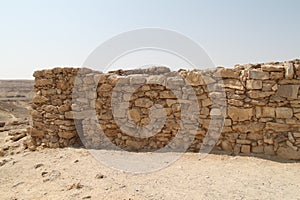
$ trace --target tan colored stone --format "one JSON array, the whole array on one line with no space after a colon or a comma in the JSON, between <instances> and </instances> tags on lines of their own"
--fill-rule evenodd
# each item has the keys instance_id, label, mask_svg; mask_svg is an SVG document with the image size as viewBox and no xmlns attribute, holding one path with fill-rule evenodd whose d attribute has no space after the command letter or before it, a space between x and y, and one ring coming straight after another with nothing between
<instances>
[{"instance_id":1,"label":"tan colored stone","mask_svg":"<svg viewBox=\"0 0 300 200\"><path fill-rule=\"evenodd\" d=\"M278 156L282 158L287 159L299 160L300 158L300 151L295 151L294 149L287 147L281 146L283 147L279 147L276 153L277 153Z\"/></svg>"},{"instance_id":2,"label":"tan colored stone","mask_svg":"<svg viewBox=\"0 0 300 200\"><path fill-rule=\"evenodd\" d=\"M293 110L291 108L283 107L279 107L277 108L276 109L276 117L279 118L292 118L293 116Z\"/></svg>"},{"instance_id":3,"label":"tan colored stone","mask_svg":"<svg viewBox=\"0 0 300 200\"><path fill-rule=\"evenodd\" d=\"M217 73L214 74L214 77L231 78L233 78L238 79L239 77L239 71L234 69L223 68L219 70L218 69Z\"/></svg>"},{"instance_id":4,"label":"tan colored stone","mask_svg":"<svg viewBox=\"0 0 300 200\"><path fill-rule=\"evenodd\" d=\"M207 116L208 114L209 116L209 108L207 107L202 107L200 110L200 114L203 115Z\"/></svg>"},{"instance_id":5,"label":"tan colored stone","mask_svg":"<svg viewBox=\"0 0 300 200\"><path fill-rule=\"evenodd\" d=\"M158 92L150 90L150 91L145 92L145 95L148 97L152 98L156 98L158 96Z\"/></svg>"},{"instance_id":6,"label":"tan colored stone","mask_svg":"<svg viewBox=\"0 0 300 200\"><path fill-rule=\"evenodd\" d=\"M175 94L173 92L169 91L163 91L159 93L160 97L160 98L164 99L168 99L168 98L172 99L176 99L177 98Z\"/></svg>"},{"instance_id":7,"label":"tan colored stone","mask_svg":"<svg viewBox=\"0 0 300 200\"><path fill-rule=\"evenodd\" d=\"M141 119L141 123L143 126L147 126L149 123L150 125L151 119L149 117Z\"/></svg>"},{"instance_id":8,"label":"tan colored stone","mask_svg":"<svg viewBox=\"0 0 300 200\"><path fill-rule=\"evenodd\" d=\"M256 146L252 147L252 152L258 154L262 154L264 151L264 147L262 146Z\"/></svg>"},{"instance_id":9,"label":"tan colored stone","mask_svg":"<svg viewBox=\"0 0 300 200\"><path fill-rule=\"evenodd\" d=\"M146 83L146 77L143 75L133 75L130 79L130 84L137 85L143 84Z\"/></svg>"},{"instance_id":10,"label":"tan colored stone","mask_svg":"<svg viewBox=\"0 0 300 200\"><path fill-rule=\"evenodd\" d=\"M286 145L295 151L299 150L298 149L297 147L293 145L293 143L288 140L286 141Z\"/></svg>"},{"instance_id":11,"label":"tan colored stone","mask_svg":"<svg viewBox=\"0 0 300 200\"><path fill-rule=\"evenodd\" d=\"M273 85L271 89L274 91L277 91L278 89L278 85L276 83L274 86Z\"/></svg>"},{"instance_id":12,"label":"tan colored stone","mask_svg":"<svg viewBox=\"0 0 300 200\"><path fill-rule=\"evenodd\" d=\"M145 83L149 84L153 84L164 85L166 84L166 76L164 75L149 75L151 76L147 77L147 82Z\"/></svg>"},{"instance_id":13,"label":"tan colored stone","mask_svg":"<svg viewBox=\"0 0 300 200\"><path fill-rule=\"evenodd\" d=\"M224 126L231 126L232 124L232 123L231 119L225 119L224 124Z\"/></svg>"},{"instance_id":14,"label":"tan colored stone","mask_svg":"<svg viewBox=\"0 0 300 200\"><path fill-rule=\"evenodd\" d=\"M58 136L62 138L69 139L70 139L76 136L76 132L64 132L60 131L59 133L58 131Z\"/></svg>"},{"instance_id":15,"label":"tan colored stone","mask_svg":"<svg viewBox=\"0 0 300 200\"><path fill-rule=\"evenodd\" d=\"M206 85L211 84L217 82L214 79L209 76L203 75L200 71L192 70L187 73L186 79L190 84L191 86L195 86Z\"/></svg>"},{"instance_id":16,"label":"tan colored stone","mask_svg":"<svg viewBox=\"0 0 300 200\"><path fill-rule=\"evenodd\" d=\"M248 154L252 151L249 150L251 150L251 146L249 145L242 145L241 148L241 152L247 154Z\"/></svg>"},{"instance_id":17,"label":"tan colored stone","mask_svg":"<svg viewBox=\"0 0 300 200\"><path fill-rule=\"evenodd\" d=\"M281 65L262 65L261 69L263 70L261 71L274 72L280 72L284 71L284 67Z\"/></svg>"},{"instance_id":18,"label":"tan colored stone","mask_svg":"<svg viewBox=\"0 0 300 200\"><path fill-rule=\"evenodd\" d=\"M250 133L261 132L263 129L265 125L263 124L265 123L259 123L247 122L242 124L240 123L239 123L235 125L232 126L233 130L238 132L245 133Z\"/></svg>"},{"instance_id":19,"label":"tan colored stone","mask_svg":"<svg viewBox=\"0 0 300 200\"><path fill-rule=\"evenodd\" d=\"M239 107L244 105L244 102L240 100L232 99L228 99L228 104L231 105Z\"/></svg>"},{"instance_id":20,"label":"tan colored stone","mask_svg":"<svg viewBox=\"0 0 300 200\"><path fill-rule=\"evenodd\" d=\"M167 99L166 102L169 107L172 106L172 105L177 103L177 100L173 99Z\"/></svg>"},{"instance_id":21,"label":"tan colored stone","mask_svg":"<svg viewBox=\"0 0 300 200\"><path fill-rule=\"evenodd\" d=\"M142 148L145 144L142 142L134 141L130 140L126 140L126 146L133 150L138 150Z\"/></svg>"},{"instance_id":22,"label":"tan colored stone","mask_svg":"<svg viewBox=\"0 0 300 200\"><path fill-rule=\"evenodd\" d=\"M135 105L138 107L149 108L152 106L153 106L153 102L148 98L139 98L135 101Z\"/></svg>"},{"instance_id":23,"label":"tan colored stone","mask_svg":"<svg viewBox=\"0 0 300 200\"><path fill-rule=\"evenodd\" d=\"M51 86L53 84L53 80L51 79L39 79L35 80L35 85L36 87Z\"/></svg>"},{"instance_id":24,"label":"tan colored stone","mask_svg":"<svg viewBox=\"0 0 300 200\"><path fill-rule=\"evenodd\" d=\"M235 107L231 106L229 106L227 110L228 116L234 121L243 121L250 120L252 118L253 114L253 109L251 108L246 109L242 108Z\"/></svg>"},{"instance_id":25,"label":"tan colored stone","mask_svg":"<svg viewBox=\"0 0 300 200\"><path fill-rule=\"evenodd\" d=\"M269 146L264 146L264 153L268 155L274 155L275 154L274 150L274 146L272 145L267 145Z\"/></svg>"},{"instance_id":26,"label":"tan colored stone","mask_svg":"<svg viewBox=\"0 0 300 200\"><path fill-rule=\"evenodd\" d=\"M249 97L254 99L261 98L265 98L270 96L274 94L276 92L271 91L269 92L265 92L252 90L248 92L247 93Z\"/></svg>"},{"instance_id":27,"label":"tan colored stone","mask_svg":"<svg viewBox=\"0 0 300 200\"><path fill-rule=\"evenodd\" d=\"M247 80L246 87L248 89L262 89L262 81L260 80Z\"/></svg>"},{"instance_id":28,"label":"tan colored stone","mask_svg":"<svg viewBox=\"0 0 300 200\"><path fill-rule=\"evenodd\" d=\"M140 111L138 108L134 108L129 111L130 113L131 118L136 122L139 122L141 120Z\"/></svg>"},{"instance_id":29,"label":"tan colored stone","mask_svg":"<svg viewBox=\"0 0 300 200\"><path fill-rule=\"evenodd\" d=\"M292 130L292 128L289 124L281 123L267 122L266 125L266 129L269 130L273 130L277 132L281 132L290 131Z\"/></svg>"},{"instance_id":30,"label":"tan colored stone","mask_svg":"<svg viewBox=\"0 0 300 200\"><path fill-rule=\"evenodd\" d=\"M283 72L271 72L270 74L270 78L271 80L275 80L282 79L284 75Z\"/></svg>"},{"instance_id":31,"label":"tan colored stone","mask_svg":"<svg viewBox=\"0 0 300 200\"><path fill-rule=\"evenodd\" d=\"M59 107L58 110L60 113L65 113L63 112L70 111L71 110L71 106L67 105L63 105Z\"/></svg>"},{"instance_id":32,"label":"tan colored stone","mask_svg":"<svg viewBox=\"0 0 300 200\"><path fill-rule=\"evenodd\" d=\"M222 141L221 143L221 147L224 151L228 152L232 152L233 149L231 144L227 141Z\"/></svg>"},{"instance_id":33,"label":"tan colored stone","mask_svg":"<svg viewBox=\"0 0 300 200\"><path fill-rule=\"evenodd\" d=\"M223 127L221 132L224 133L229 133L233 131L231 127L223 126L225 127Z\"/></svg>"},{"instance_id":34,"label":"tan colored stone","mask_svg":"<svg viewBox=\"0 0 300 200\"><path fill-rule=\"evenodd\" d=\"M298 119L300 119L300 113L296 113L296 114L293 115Z\"/></svg>"},{"instance_id":35,"label":"tan colored stone","mask_svg":"<svg viewBox=\"0 0 300 200\"><path fill-rule=\"evenodd\" d=\"M271 107L262 107L262 117L275 117L275 108Z\"/></svg>"},{"instance_id":36,"label":"tan colored stone","mask_svg":"<svg viewBox=\"0 0 300 200\"><path fill-rule=\"evenodd\" d=\"M221 116L222 115L222 111L221 110L217 108L213 108L210 112L210 115L213 116Z\"/></svg>"},{"instance_id":37,"label":"tan colored stone","mask_svg":"<svg viewBox=\"0 0 300 200\"><path fill-rule=\"evenodd\" d=\"M234 146L234 150L233 151L235 155L236 153L236 155L240 153L241 149L241 145L239 144L238 144Z\"/></svg>"},{"instance_id":38,"label":"tan colored stone","mask_svg":"<svg viewBox=\"0 0 300 200\"><path fill-rule=\"evenodd\" d=\"M300 132L294 132L293 135L294 137L299 138L300 138Z\"/></svg>"},{"instance_id":39,"label":"tan colored stone","mask_svg":"<svg viewBox=\"0 0 300 200\"><path fill-rule=\"evenodd\" d=\"M289 141L292 141L290 142L295 143L295 139L292 133L293 132L288 132L288 137Z\"/></svg>"},{"instance_id":40,"label":"tan colored stone","mask_svg":"<svg viewBox=\"0 0 300 200\"><path fill-rule=\"evenodd\" d=\"M210 98L207 98L201 101L203 107L206 107L212 105L212 102Z\"/></svg>"},{"instance_id":41,"label":"tan colored stone","mask_svg":"<svg viewBox=\"0 0 300 200\"><path fill-rule=\"evenodd\" d=\"M276 95L278 96L290 98L295 98L295 100L298 96L299 87L300 85L279 85L278 88Z\"/></svg>"},{"instance_id":42,"label":"tan colored stone","mask_svg":"<svg viewBox=\"0 0 300 200\"><path fill-rule=\"evenodd\" d=\"M244 87L241 82L237 79L225 79L224 81L223 79L223 83L226 89L227 88L228 88L240 90L244 90Z\"/></svg>"},{"instance_id":43,"label":"tan colored stone","mask_svg":"<svg viewBox=\"0 0 300 200\"><path fill-rule=\"evenodd\" d=\"M112 91L112 86L109 84L102 84L101 86L97 88L97 92L101 92Z\"/></svg>"},{"instance_id":44,"label":"tan colored stone","mask_svg":"<svg viewBox=\"0 0 300 200\"><path fill-rule=\"evenodd\" d=\"M300 79L282 79L284 80L279 80L278 84L283 85L287 84L298 85L300 84Z\"/></svg>"},{"instance_id":45,"label":"tan colored stone","mask_svg":"<svg viewBox=\"0 0 300 200\"><path fill-rule=\"evenodd\" d=\"M284 67L285 67L285 78L288 79L292 79L294 75L294 70L293 63L286 63Z\"/></svg>"},{"instance_id":46,"label":"tan colored stone","mask_svg":"<svg viewBox=\"0 0 300 200\"><path fill-rule=\"evenodd\" d=\"M65 112L65 114L64 114L66 119L73 119L73 115L72 112Z\"/></svg>"},{"instance_id":47,"label":"tan colored stone","mask_svg":"<svg viewBox=\"0 0 300 200\"><path fill-rule=\"evenodd\" d=\"M30 128L29 133L31 136L37 137L41 138L44 137L44 133L45 135L44 131L33 128Z\"/></svg>"},{"instance_id":48,"label":"tan colored stone","mask_svg":"<svg viewBox=\"0 0 300 200\"><path fill-rule=\"evenodd\" d=\"M43 96L37 95L35 97L34 95L33 101L32 99L33 103L35 103L42 104L47 103L49 99Z\"/></svg>"},{"instance_id":49,"label":"tan colored stone","mask_svg":"<svg viewBox=\"0 0 300 200\"><path fill-rule=\"evenodd\" d=\"M237 139L236 142L237 144L241 144L246 145L247 144L251 144L251 140L241 139Z\"/></svg>"},{"instance_id":50,"label":"tan colored stone","mask_svg":"<svg viewBox=\"0 0 300 200\"><path fill-rule=\"evenodd\" d=\"M267 72L256 70L252 70L250 71L249 72L249 78L251 79L264 80L269 79L269 73Z\"/></svg>"},{"instance_id":51,"label":"tan colored stone","mask_svg":"<svg viewBox=\"0 0 300 200\"><path fill-rule=\"evenodd\" d=\"M273 138L264 138L263 142L264 140L264 143L272 145L273 143L274 145L274 141Z\"/></svg>"}]
</instances>

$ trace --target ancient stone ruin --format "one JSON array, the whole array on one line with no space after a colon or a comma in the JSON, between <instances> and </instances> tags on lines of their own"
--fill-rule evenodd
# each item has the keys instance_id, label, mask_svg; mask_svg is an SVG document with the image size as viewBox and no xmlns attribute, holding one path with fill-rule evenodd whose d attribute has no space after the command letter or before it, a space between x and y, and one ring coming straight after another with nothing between
<instances>
[{"instance_id":1,"label":"ancient stone ruin","mask_svg":"<svg viewBox=\"0 0 300 200\"><path fill-rule=\"evenodd\" d=\"M197 151L211 147L230 153L239 154L276 155L282 158L300 160L300 98L299 94L300 78L300 60L259 64L236 65L233 69L219 67L214 69L200 70L181 70L172 73L168 68L158 67L136 70L120 70L107 73L103 73L84 68L57 68L35 72L35 95L33 99L31 115L33 124L30 130L31 140L28 148L35 149L38 145L53 148L70 146L82 143L89 148L109 148L113 145L123 149L135 151L152 151L166 147L167 150L182 148L191 151Z\"/></svg>"}]
</instances>

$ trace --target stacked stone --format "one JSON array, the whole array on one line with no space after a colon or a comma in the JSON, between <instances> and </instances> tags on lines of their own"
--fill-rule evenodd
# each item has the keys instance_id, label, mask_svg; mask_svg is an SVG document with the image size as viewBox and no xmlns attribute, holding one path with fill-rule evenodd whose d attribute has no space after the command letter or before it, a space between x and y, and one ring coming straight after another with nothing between
<instances>
[{"instance_id":1,"label":"stacked stone","mask_svg":"<svg viewBox=\"0 0 300 200\"><path fill-rule=\"evenodd\" d=\"M224 79L224 85L235 91L226 91L227 97L227 117L232 123L231 127L232 132L229 127L229 132L224 134L225 138L222 142L221 145L224 150L236 153L247 153L274 155L276 154L282 157L292 159L300 159L300 155L298 150L299 146L299 142L297 142L297 135L300 129L299 119L297 116L297 107L299 107L299 96L298 92L300 80L299 79L299 60L282 63L272 63L253 65L236 66L234 70L240 71L240 76L233 85L228 85L226 79Z\"/></svg>"},{"instance_id":2,"label":"stacked stone","mask_svg":"<svg viewBox=\"0 0 300 200\"><path fill-rule=\"evenodd\" d=\"M109 148L113 145L126 150L141 150L150 151L160 149L169 145L171 149L181 144L190 144L189 151L197 151L205 145L214 146L221 150L231 153L278 155L290 159L300 159L300 98L299 94L300 78L300 59L286 62L258 64L238 65L231 69L219 67L215 69L203 70L181 70L173 72L166 68L160 67L136 70L120 70L104 74L85 69L78 74L79 69L59 68L35 72L35 89L36 95L33 100L33 125L31 133L33 145L38 146L43 144L49 147L62 147L71 145L78 142L78 135L86 147L97 148ZM148 137L137 137L130 134L138 132L136 126L145 132L160 129L156 134ZM195 101L199 109L198 118L194 118L197 109L191 105ZM189 123L185 123L184 128L180 127L181 122L186 116ZM183 113L184 109L190 112L190 116ZM164 121L164 125L160 127L160 121ZM161 116L160 108L165 112ZM193 128L197 123L197 130ZM74 80L76 86L74 90Z\"/></svg>"},{"instance_id":3,"label":"stacked stone","mask_svg":"<svg viewBox=\"0 0 300 200\"><path fill-rule=\"evenodd\" d=\"M46 146L52 148L69 146L78 142L78 137L73 120L68 118L67 112L71 110L72 100L72 91L74 79L78 69L66 68L53 68L55 69L48 70L36 71L33 76L35 77L35 86L34 84L35 95L32 102L32 109L31 113L32 119L32 126L30 130L31 140L31 149L37 146Z\"/></svg>"},{"instance_id":4,"label":"stacked stone","mask_svg":"<svg viewBox=\"0 0 300 200\"><path fill-rule=\"evenodd\" d=\"M96 85L96 93L90 96L84 95L87 98L80 99L75 97L73 107L73 116L82 128L80 135L85 145L90 148L113 148L113 146L128 150L156 150L161 148L168 144L177 133L179 128L180 110L180 105L175 94L171 90L166 87L173 83L177 84L178 82L175 75L170 72L168 68L152 68L152 70L124 71L125 76L120 76L119 72L112 72L108 74L91 74L89 81L82 79L86 88L92 88ZM137 135L133 136L131 133L138 132L135 126L144 127L148 127L148 133L158 130L153 136L141 137ZM166 115L165 124L161 127L156 127L164 116L159 115L164 112L155 113L155 109L161 111L155 107L154 112L150 112L151 107L159 104L163 108ZM119 103L112 103L112 98L120 99ZM180 94L180 88L175 85L176 89L175 93ZM126 113L121 107L129 109ZM151 127L147 126L151 123L155 126ZM117 118L121 124L116 123ZM83 100L86 103L82 104ZM176 140L172 143L179 141ZM158 71L160 75L157 75Z\"/></svg>"}]
</instances>

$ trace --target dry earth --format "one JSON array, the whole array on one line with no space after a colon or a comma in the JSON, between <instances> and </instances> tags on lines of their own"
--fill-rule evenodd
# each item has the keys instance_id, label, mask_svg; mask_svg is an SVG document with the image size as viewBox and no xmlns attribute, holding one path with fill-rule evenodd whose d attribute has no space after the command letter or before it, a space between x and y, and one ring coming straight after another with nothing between
<instances>
[{"instance_id":1,"label":"dry earth","mask_svg":"<svg viewBox=\"0 0 300 200\"><path fill-rule=\"evenodd\" d=\"M300 163L283 163L251 157L244 157L238 156L234 157L223 155L211 155L200 161L199 156L193 153L187 153L179 160L168 167L156 172L144 174L130 174L105 167L92 157L87 150L83 149L65 148L67 149L46 149L36 152L26 152L4 157L1 162L8 161L0 169L0 183L1 199L300 199Z\"/></svg>"},{"instance_id":2,"label":"dry earth","mask_svg":"<svg viewBox=\"0 0 300 200\"><path fill-rule=\"evenodd\" d=\"M156 172L141 174L126 173L106 167L95 159L86 149L80 148L50 149L43 149L33 152L29 151L24 144L27 138L25 132L30 120L28 114L29 101L21 99L13 98L0 100L0 121L6 122L4 127L0 127L0 199L128 199L248 199L300 199L300 163L260 158L212 154L203 159L199 160L199 155L195 153L187 153L177 161L168 167ZM109 156L110 151L101 151Z\"/></svg>"}]
</instances>

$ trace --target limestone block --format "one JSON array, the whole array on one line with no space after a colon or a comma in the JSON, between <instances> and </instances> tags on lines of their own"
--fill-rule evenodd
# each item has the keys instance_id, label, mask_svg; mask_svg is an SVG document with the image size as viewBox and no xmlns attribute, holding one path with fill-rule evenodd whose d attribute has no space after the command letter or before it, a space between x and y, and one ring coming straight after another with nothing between
<instances>
[{"instance_id":1,"label":"limestone block","mask_svg":"<svg viewBox=\"0 0 300 200\"><path fill-rule=\"evenodd\" d=\"M294 70L293 63L287 63L284 65L285 69L285 78L288 79L292 79L294 75Z\"/></svg>"},{"instance_id":2,"label":"limestone block","mask_svg":"<svg viewBox=\"0 0 300 200\"><path fill-rule=\"evenodd\" d=\"M251 151L251 146L249 145L242 145L241 148L241 152L247 154L249 154Z\"/></svg>"},{"instance_id":3,"label":"limestone block","mask_svg":"<svg viewBox=\"0 0 300 200\"><path fill-rule=\"evenodd\" d=\"M133 85L137 84L137 85L146 83L146 77L145 76L137 75L133 75L130 79L130 84L134 84Z\"/></svg>"},{"instance_id":4,"label":"limestone block","mask_svg":"<svg viewBox=\"0 0 300 200\"><path fill-rule=\"evenodd\" d=\"M248 89L262 89L262 81L260 80L247 80L246 87Z\"/></svg>"},{"instance_id":5,"label":"limestone block","mask_svg":"<svg viewBox=\"0 0 300 200\"><path fill-rule=\"evenodd\" d=\"M241 144L246 145L247 144L251 144L251 140L241 139L237 139L236 142L237 144Z\"/></svg>"},{"instance_id":6,"label":"limestone block","mask_svg":"<svg viewBox=\"0 0 300 200\"><path fill-rule=\"evenodd\" d=\"M261 69L263 70L261 71L272 72L280 72L284 71L284 67L281 65L262 65Z\"/></svg>"},{"instance_id":7,"label":"limestone block","mask_svg":"<svg viewBox=\"0 0 300 200\"><path fill-rule=\"evenodd\" d=\"M44 137L44 133L45 135L44 131L36 129L37 128L30 128L29 132L31 136L38 137L40 138Z\"/></svg>"},{"instance_id":8,"label":"limestone block","mask_svg":"<svg viewBox=\"0 0 300 200\"><path fill-rule=\"evenodd\" d=\"M224 87L227 88L235 89L240 90L244 90L244 87L241 82L237 79L227 79L223 80Z\"/></svg>"},{"instance_id":9,"label":"limestone block","mask_svg":"<svg viewBox=\"0 0 300 200\"><path fill-rule=\"evenodd\" d=\"M232 152L233 149L231 144L229 143L231 142L226 141L222 141L221 143L221 147L224 151L231 152Z\"/></svg>"},{"instance_id":10,"label":"limestone block","mask_svg":"<svg viewBox=\"0 0 300 200\"><path fill-rule=\"evenodd\" d=\"M222 114L222 113L221 109L217 108L213 108L210 113L211 116L221 116Z\"/></svg>"},{"instance_id":11,"label":"limestone block","mask_svg":"<svg viewBox=\"0 0 300 200\"><path fill-rule=\"evenodd\" d=\"M279 118L292 118L293 116L293 110L291 108L285 107L279 107L277 108L276 109L276 117Z\"/></svg>"},{"instance_id":12,"label":"limestone block","mask_svg":"<svg viewBox=\"0 0 300 200\"><path fill-rule=\"evenodd\" d=\"M218 70L217 73L214 74L214 77L229 78L233 78L237 79L239 78L239 74L240 74L238 70L226 68L222 68Z\"/></svg>"},{"instance_id":13,"label":"limestone block","mask_svg":"<svg viewBox=\"0 0 300 200\"><path fill-rule=\"evenodd\" d=\"M258 70L252 70L250 71L249 72L249 78L251 79L264 80L269 79L269 72L266 72Z\"/></svg>"},{"instance_id":14,"label":"limestone block","mask_svg":"<svg viewBox=\"0 0 300 200\"><path fill-rule=\"evenodd\" d=\"M141 113L140 109L136 108L134 108L129 111L130 113L131 118L136 122L139 122L141 120L141 116L140 111Z\"/></svg>"},{"instance_id":15,"label":"limestone block","mask_svg":"<svg viewBox=\"0 0 300 200\"><path fill-rule=\"evenodd\" d=\"M266 145L268 146L264 146L264 153L267 155L274 155L275 154L274 150L274 146L272 145Z\"/></svg>"},{"instance_id":16,"label":"limestone block","mask_svg":"<svg viewBox=\"0 0 300 200\"><path fill-rule=\"evenodd\" d=\"M229 106L227 110L228 116L234 121L243 121L250 120L252 118L253 114L253 109L251 108L246 108L248 109L241 108L230 106Z\"/></svg>"},{"instance_id":17,"label":"limestone block","mask_svg":"<svg viewBox=\"0 0 300 200\"><path fill-rule=\"evenodd\" d=\"M271 91L269 92L265 92L252 90L248 92L247 93L250 98L256 99L261 98L265 98L270 96L274 94L276 92Z\"/></svg>"},{"instance_id":18,"label":"limestone block","mask_svg":"<svg viewBox=\"0 0 300 200\"><path fill-rule=\"evenodd\" d=\"M75 131L73 132L66 132L60 131L59 133L58 131L58 136L62 138L69 139L74 138L72 137L76 136L76 132Z\"/></svg>"},{"instance_id":19,"label":"limestone block","mask_svg":"<svg viewBox=\"0 0 300 200\"><path fill-rule=\"evenodd\" d=\"M135 104L137 107L148 108L152 106L153 104L153 102L148 98L138 98L135 102Z\"/></svg>"},{"instance_id":20,"label":"limestone block","mask_svg":"<svg viewBox=\"0 0 300 200\"><path fill-rule=\"evenodd\" d=\"M283 147L279 147L276 153L277 153L278 156L282 158L287 159L299 160L300 158L300 151L297 151L289 147L287 147L281 146Z\"/></svg>"},{"instance_id":21,"label":"limestone block","mask_svg":"<svg viewBox=\"0 0 300 200\"><path fill-rule=\"evenodd\" d=\"M275 117L275 108L271 107L262 107L262 117Z\"/></svg>"},{"instance_id":22,"label":"limestone block","mask_svg":"<svg viewBox=\"0 0 300 200\"><path fill-rule=\"evenodd\" d=\"M253 146L252 148L252 152L258 154L262 154L264 151L264 147L262 146Z\"/></svg>"},{"instance_id":23,"label":"limestone block","mask_svg":"<svg viewBox=\"0 0 300 200\"><path fill-rule=\"evenodd\" d=\"M276 95L278 96L290 98L295 98L295 100L298 96L299 87L300 85L278 85L278 87Z\"/></svg>"},{"instance_id":24,"label":"limestone block","mask_svg":"<svg viewBox=\"0 0 300 200\"><path fill-rule=\"evenodd\" d=\"M43 104L47 102L48 102L49 99L43 96L37 95L34 96L32 102L33 100L33 103Z\"/></svg>"},{"instance_id":25,"label":"limestone block","mask_svg":"<svg viewBox=\"0 0 300 200\"><path fill-rule=\"evenodd\" d=\"M238 132L245 133L254 133L259 132L259 133L263 130L264 126L264 123L257 123L247 122L242 124L240 123L232 126L233 130Z\"/></svg>"},{"instance_id":26,"label":"limestone block","mask_svg":"<svg viewBox=\"0 0 300 200\"><path fill-rule=\"evenodd\" d=\"M39 87L50 86L53 84L53 80L51 79L37 79L35 82L35 87Z\"/></svg>"},{"instance_id":27,"label":"limestone block","mask_svg":"<svg viewBox=\"0 0 300 200\"><path fill-rule=\"evenodd\" d=\"M270 78L271 80L275 80L282 79L284 76L283 72L271 72L270 74Z\"/></svg>"}]
</instances>

